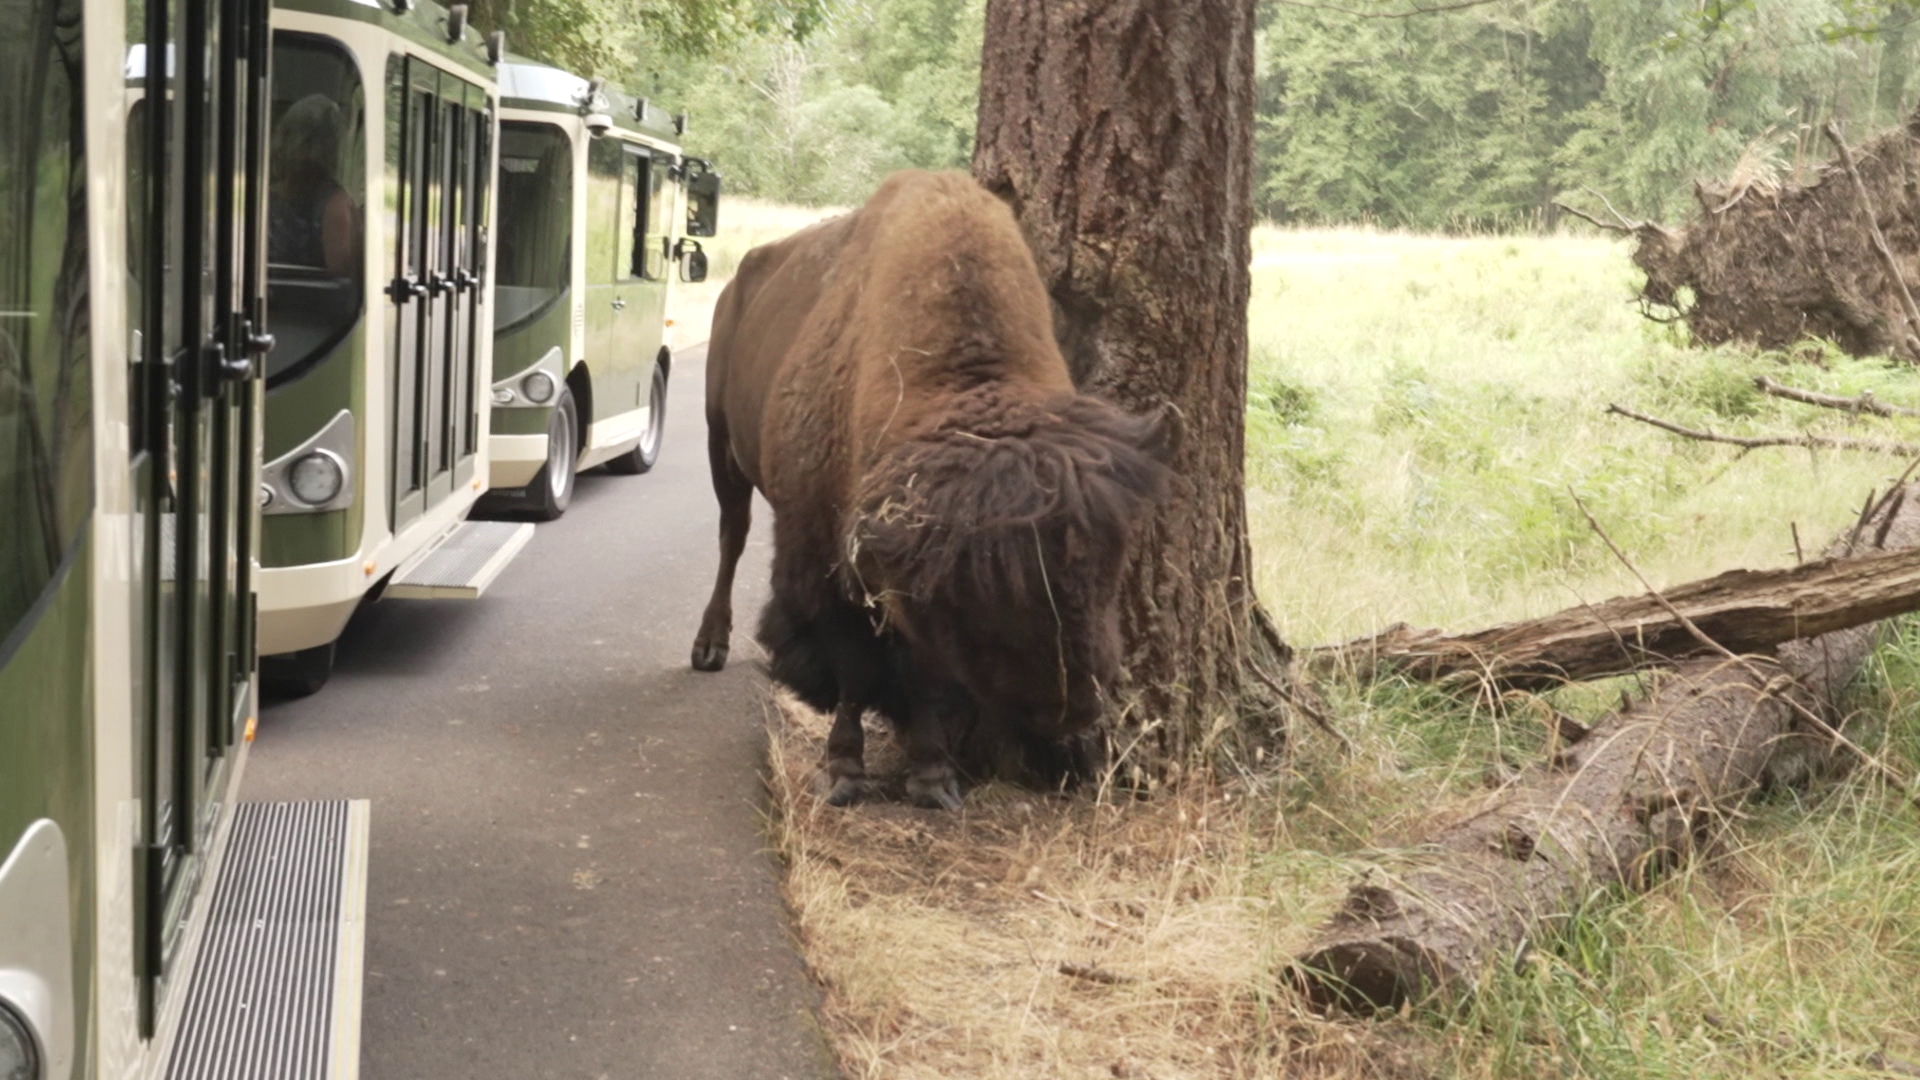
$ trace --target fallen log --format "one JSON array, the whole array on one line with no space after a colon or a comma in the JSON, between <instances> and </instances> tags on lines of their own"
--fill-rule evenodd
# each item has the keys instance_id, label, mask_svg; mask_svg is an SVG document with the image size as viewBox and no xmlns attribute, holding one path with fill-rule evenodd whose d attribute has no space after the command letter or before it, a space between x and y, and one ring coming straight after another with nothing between
<instances>
[{"instance_id":1,"label":"fallen log","mask_svg":"<svg viewBox=\"0 0 1920 1080\"><path fill-rule=\"evenodd\" d=\"M1858 625L1809 640L1784 643L1774 657L1723 656L1681 664L1646 699L1610 714L1507 784L1470 813L1432 832L1424 843L1396 854L1357 883L1288 974L1319 1007L1390 1009L1437 991L1451 998L1468 992L1492 963L1522 954L1531 941L1552 933L1604 886L1642 887L1712 837L1737 799L1770 783L1796 782L1834 743L1818 733L1838 724L1838 696L1866 659L1878 635L1871 625ZM1842 552L1856 543L1909 549L1920 543L1920 509L1905 497L1883 501L1865 529L1857 527L1835 545Z\"/></svg>"},{"instance_id":2,"label":"fallen log","mask_svg":"<svg viewBox=\"0 0 1920 1080\"><path fill-rule=\"evenodd\" d=\"M1821 635L1920 609L1920 546L1827 558L1784 569L1731 571L1654 594L1624 597L1458 635L1398 624L1370 637L1315 650L1306 657L1313 672L1349 670L1368 678L1390 670L1423 681L1484 680L1503 688L1538 689L1714 654L1673 612L1684 616L1715 642L1736 653L1766 652L1782 642ZM1920 514L1891 504L1865 541L1888 545L1887 527Z\"/></svg>"}]
</instances>

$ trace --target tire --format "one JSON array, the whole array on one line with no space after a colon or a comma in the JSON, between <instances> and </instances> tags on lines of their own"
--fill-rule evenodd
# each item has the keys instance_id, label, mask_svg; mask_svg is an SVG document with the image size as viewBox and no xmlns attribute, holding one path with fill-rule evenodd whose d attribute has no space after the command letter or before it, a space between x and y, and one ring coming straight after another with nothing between
<instances>
[{"instance_id":1,"label":"tire","mask_svg":"<svg viewBox=\"0 0 1920 1080\"><path fill-rule=\"evenodd\" d=\"M260 682L263 693L271 697L283 699L303 698L318 692L330 678L335 656L335 643L330 642L323 645L284 654L260 657Z\"/></svg>"},{"instance_id":2,"label":"tire","mask_svg":"<svg viewBox=\"0 0 1920 1080\"><path fill-rule=\"evenodd\" d=\"M664 439L668 382L668 374L665 365L656 363L650 390L648 425L639 442L628 451L606 462L609 472L625 475L636 475L648 472L657 462Z\"/></svg>"},{"instance_id":3,"label":"tire","mask_svg":"<svg viewBox=\"0 0 1920 1080\"><path fill-rule=\"evenodd\" d=\"M570 504L574 491L579 448L579 426L577 409L570 389L563 387L553 408L547 432L549 449L547 461L525 489L531 516L537 521L552 521L562 516Z\"/></svg>"}]
</instances>

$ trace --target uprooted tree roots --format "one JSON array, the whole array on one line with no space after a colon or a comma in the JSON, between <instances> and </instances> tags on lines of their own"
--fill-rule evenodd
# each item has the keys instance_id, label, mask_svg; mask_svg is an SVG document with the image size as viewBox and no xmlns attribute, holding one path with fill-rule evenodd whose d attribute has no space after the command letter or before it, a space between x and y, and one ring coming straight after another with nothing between
<instances>
[{"instance_id":1,"label":"uprooted tree roots","mask_svg":"<svg viewBox=\"0 0 1920 1080\"><path fill-rule=\"evenodd\" d=\"M1783 350L1808 337L1825 338L1855 356L1887 355L1920 364L1920 313L1911 292L1920 279L1920 112L1904 125L1850 149L1831 125L1827 132L1838 154L1806 185L1759 178L1728 185L1695 185L1701 212L1681 228L1613 216L1611 221L1573 211L1598 225L1636 237L1633 261L1648 275L1641 296L1650 317L1685 321L1694 339L1705 344L1739 342Z\"/></svg>"}]
</instances>

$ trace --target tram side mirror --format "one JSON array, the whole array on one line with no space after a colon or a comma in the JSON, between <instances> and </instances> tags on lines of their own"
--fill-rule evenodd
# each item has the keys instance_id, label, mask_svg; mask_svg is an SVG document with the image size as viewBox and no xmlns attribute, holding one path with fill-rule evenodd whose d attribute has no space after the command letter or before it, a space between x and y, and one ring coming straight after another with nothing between
<instances>
[{"instance_id":1,"label":"tram side mirror","mask_svg":"<svg viewBox=\"0 0 1920 1080\"><path fill-rule=\"evenodd\" d=\"M720 175L704 162L691 158L688 163L687 198L687 234L696 237L714 237L717 230L717 214L721 183Z\"/></svg>"},{"instance_id":2,"label":"tram side mirror","mask_svg":"<svg viewBox=\"0 0 1920 1080\"><path fill-rule=\"evenodd\" d=\"M675 243L674 257L680 264L680 277L683 282L696 283L706 280L708 272L708 262L702 246L696 241L683 237Z\"/></svg>"}]
</instances>

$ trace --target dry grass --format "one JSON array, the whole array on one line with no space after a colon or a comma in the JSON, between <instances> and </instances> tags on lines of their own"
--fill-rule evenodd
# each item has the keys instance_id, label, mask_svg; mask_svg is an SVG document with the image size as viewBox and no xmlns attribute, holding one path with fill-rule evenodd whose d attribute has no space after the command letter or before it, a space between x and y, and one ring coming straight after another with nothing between
<instances>
[{"instance_id":1,"label":"dry grass","mask_svg":"<svg viewBox=\"0 0 1920 1080\"><path fill-rule=\"evenodd\" d=\"M1419 1047L1391 1035L1357 1039L1342 1025L1312 1018L1280 984L1276 974L1335 900L1353 864L1299 847L1272 800L1224 789L1196 787L1146 800L1038 794L997 785L975 790L960 814L928 813L885 799L845 811L825 806L809 790L830 720L786 699L770 708L776 844L788 862L786 886L808 961L828 991L827 1022L846 1075L865 1078L1207 1077L1418 1076ZM876 773L898 772L898 762L874 761Z\"/></svg>"}]
</instances>

